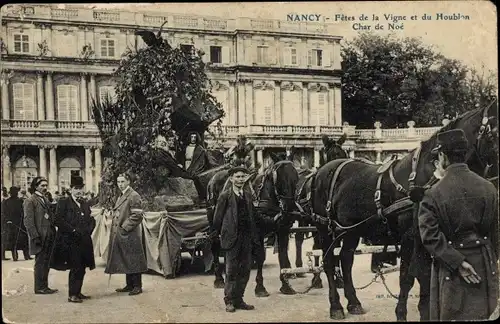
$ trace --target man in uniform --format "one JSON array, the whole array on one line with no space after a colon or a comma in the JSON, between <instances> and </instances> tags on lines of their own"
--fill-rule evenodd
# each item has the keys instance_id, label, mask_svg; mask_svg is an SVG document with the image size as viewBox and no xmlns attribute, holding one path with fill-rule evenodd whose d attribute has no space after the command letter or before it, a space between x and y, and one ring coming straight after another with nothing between
<instances>
[{"instance_id":1,"label":"man in uniform","mask_svg":"<svg viewBox=\"0 0 500 324\"><path fill-rule=\"evenodd\" d=\"M249 279L252 262L252 244L256 236L256 231L254 219L254 210L252 200L252 194L247 190L243 190L245 183L248 178L248 170L242 166L238 166L230 169L229 174L233 187L221 193L218 199L214 215L213 229L217 235L221 234L220 240L222 249L226 251L226 276L224 292L225 296L226 312L235 312L236 309L253 310L254 306L246 304L243 300L244 292Z\"/></svg>"},{"instance_id":2,"label":"man in uniform","mask_svg":"<svg viewBox=\"0 0 500 324\"><path fill-rule=\"evenodd\" d=\"M45 195L47 191L48 181L43 177L35 177L31 183L30 190L34 193L28 198L23 201L24 218L24 222L29 238L29 246L30 254L35 255L34 276L34 286L35 294L52 294L58 291L57 289L50 289L48 286L48 276L50 268L50 260L54 246L56 234L56 229L54 225L54 216Z\"/></svg>"},{"instance_id":3,"label":"man in uniform","mask_svg":"<svg viewBox=\"0 0 500 324\"><path fill-rule=\"evenodd\" d=\"M465 163L468 143L463 130L451 130L438 134L437 145L433 152L438 155L439 164L444 170L444 177L426 192L420 205L418 220L422 242L433 258L431 273L430 312L430 320L486 320L496 307L498 296L498 276L497 271L498 249L498 196L494 185L471 171Z\"/></svg>"}]
</instances>

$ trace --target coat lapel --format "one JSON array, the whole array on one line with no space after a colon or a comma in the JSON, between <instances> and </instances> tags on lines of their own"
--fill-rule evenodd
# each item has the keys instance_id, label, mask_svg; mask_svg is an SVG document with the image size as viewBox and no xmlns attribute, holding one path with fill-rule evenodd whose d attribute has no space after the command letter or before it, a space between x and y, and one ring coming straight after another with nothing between
<instances>
[{"instance_id":1,"label":"coat lapel","mask_svg":"<svg viewBox=\"0 0 500 324\"><path fill-rule=\"evenodd\" d=\"M124 203L130 194L132 190L130 187L126 192L119 197L115 204L114 209L116 210L120 205Z\"/></svg>"}]
</instances>

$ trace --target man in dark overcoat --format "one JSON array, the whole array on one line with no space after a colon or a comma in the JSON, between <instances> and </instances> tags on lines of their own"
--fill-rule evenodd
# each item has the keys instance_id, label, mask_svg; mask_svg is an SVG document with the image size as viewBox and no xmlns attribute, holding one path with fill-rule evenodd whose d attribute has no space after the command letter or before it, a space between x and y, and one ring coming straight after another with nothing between
<instances>
[{"instance_id":1,"label":"man in dark overcoat","mask_svg":"<svg viewBox=\"0 0 500 324\"><path fill-rule=\"evenodd\" d=\"M243 190L245 183L248 179L249 173L245 167L241 166L231 168L229 174L232 186L221 193L218 199L214 215L213 230L216 234L220 234L221 249L226 251L226 276L224 292L225 295L224 300L227 312L233 312L237 309L249 310L253 310L254 306L247 304L243 301L244 292L249 279L252 263L252 248L257 236L255 225L252 193L248 190Z\"/></svg>"},{"instance_id":2,"label":"man in dark overcoat","mask_svg":"<svg viewBox=\"0 0 500 324\"><path fill-rule=\"evenodd\" d=\"M11 250L14 262L18 260L18 250L23 250L24 260L30 260L31 258L29 252L28 237L26 229L23 223L23 201L18 195L20 188L14 186L10 188L9 193L10 197L2 202L1 211L4 222L1 228L6 230L2 234L2 239L5 238L5 244L4 249Z\"/></svg>"},{"instance_id":3,"label":"man in dark overcoat","mask_svg":"<svg viewBox=\"0 0 500 324\"><path fill-rule=\"evenodd\" d=\"M498 249L498 194L493 184L469 170L466 161L468 143L463 130L451 130L438 134L437 147L432 151L438 155L439 162L445 171L444 177L426 192L420 205L418 220L422 242L433 258L431 273L430 310L430 320L487 320L494 310L498 299L498 276L497 271Z\"/></svg>"},{"instance_id":4,"label":"man in dark overcoat","mask_svg":"<svg viewBox=\"0 0 500 324\"><path fill-rule=\"evenodd\" d=\"M143 212L140 195L130 187L131 176L128 174L122 174L117 177L117 185L121 192L121 196L116 201L112 210L113 215L107 261L105 273L110 274L126 274L126 287L115 290L118 292L127 292L131 295L137 295L142 293L142 273L147 271L147 263L143 238L142 228Z\"/></svg>"},{"instance_id":5,"label":"man in dark overcoat","mask_svg":"<svg viewBox=\"0 0 500 324\"><path fill-rule=\"evenodd\" d=\"M69 269L68 294L68 302L80 303L85 299L91 298L81 293L85 272L87 267L92 271L95 267L95 262L91 234L95 226L95 221L91 214L90 204L83 197L84 182L82 177L77 176L71 178L70 191L70 197L58 199L55 215L55 223L58 228L55 251L51 263L51 267L55 269L64 271Z\"/></svg>"},{"instance_id":6,"label":"man in dark overcoat","mask_svg":"<svg viewBox=\"0 0 500 324\"><path fill-rule=\"evenodd\" d=\"M50 261L53 251L56 234L56 229L54 223L54 216L49 207L49 203L44 195L47 190L48 182L44 177L36 177L31 181L30 191L34 193L23 201L24 220L24 224L27 230L29 238L29 250L31 255L35 255L34 276L34 286L35 294L52 294L58 291L57 289L50 289L48 286L48 276L50 268Z\"/></svg>"}]
</instances>

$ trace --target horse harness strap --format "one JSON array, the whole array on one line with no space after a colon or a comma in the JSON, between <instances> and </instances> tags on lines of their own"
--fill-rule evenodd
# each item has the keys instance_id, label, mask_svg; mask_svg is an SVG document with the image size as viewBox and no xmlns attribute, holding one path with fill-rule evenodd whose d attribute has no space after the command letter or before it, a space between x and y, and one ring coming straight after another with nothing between
<instances>
[{"instance_id":1,"label":"horse harness strap","mask_svg":"<svg viewBox=\"0 0 500 324\"><path fill-rule=\"evenodd\" d=\"M344 166L348 164L349 163L355 161L352 159L348 159L340 164L338 168L337 167L335 171L332 180L330 184L329 192L328 196L328 200L326 208L326 212L329 214L332 206L332 201L336 182Z\"/></svg>"},{"instance_id":2,"label":"horse harness strap","mask_svg":"<svg viewBox=\"0 0 500 324\"><path fill-rule=\"evenodd\" d=\"M409 190L411 191L415 185L416 174L419 160L422 146L420 145L415 151L412 157L412 170L410 174L408 179L409 185ZM407 190L407 195L409 195L409 193Z\"/></svg>"}]
</instances>

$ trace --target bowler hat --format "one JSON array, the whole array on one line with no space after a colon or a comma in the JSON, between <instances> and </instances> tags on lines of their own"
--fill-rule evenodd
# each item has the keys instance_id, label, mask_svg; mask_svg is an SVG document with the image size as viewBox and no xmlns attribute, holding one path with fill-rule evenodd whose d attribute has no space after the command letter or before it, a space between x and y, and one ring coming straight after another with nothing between
<instances>
[{"instance_id":1,"label":"bowler hat","mask_svg":"<svg viewBox=\"0 0 500 324\"><path fill-rule=\"evenodd\" d=\"M250 173L248 169L245 166L241 165L240 166L236 166L230 169L228 173L230 177L231 176L238 172Z\"/></svg>"},{"instance_id":2,"label":"bowler hat","mask_svg":"<svg viewBox=\"0 0 500 324\"><path fill-rule=\"evenodd\" d=\"M444 152L467 151L468 145L468 141L463 130L459 129L455 129L443 132L437 134L437 144L430 153L436 154L440 151Z\"/></svg>"},{"instance_id":3,"label":"bowler hat","mask_svg":"<svg viewBox=\"0 0 500 324\"><path fill-rule=\"evenodd\" d=\"M72 176L71 179L70 187L73 187L80 188L84 187L84 182L82 177L78 176Z\"/></svg>"}]
</instances>

